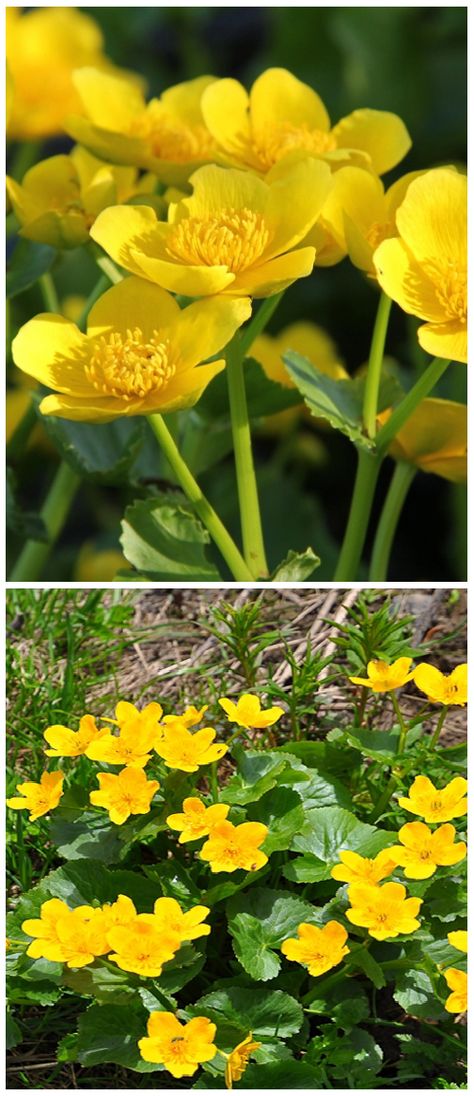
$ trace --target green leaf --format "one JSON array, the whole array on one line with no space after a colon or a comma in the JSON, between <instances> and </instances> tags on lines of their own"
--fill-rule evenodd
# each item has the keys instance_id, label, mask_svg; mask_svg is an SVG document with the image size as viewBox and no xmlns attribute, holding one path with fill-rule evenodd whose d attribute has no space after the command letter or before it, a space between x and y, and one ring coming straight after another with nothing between
<instances>
[{"instance_id":1,"label":"green leaf","mask_svg":"<svg viewBox=\"0 0 474 1096\"><path fill-rule=\"evenodd\" d=\"M70 821L56 817L51 820L50 825L51 839L57 847L58 854L68 860L99 860L103 863L115 863L119 860L122 847L117 831L108 821L97 821L97 817L90 812L83 813L80 820Z\"/></svg>"},{"instance_id":2,"label":"green leaf","mask_svg":"<svg viewBox=\"0 0 474 1096\"><path fill-rule=\"evenodd\" d=\"M43 884L47 889L47 897L59 897L72 906L83 904L95 904L115 901L120 893L128 895L135 904L138 912L151 912L155 900L163 893L158 881L147 879L142 873L125 870L112 871L95 861L83 860L75 860L49 874L45 879Z\"/></svg>"},{"instance_id":3,"label":"green leaf","mask_svg":"<svg viewBox=\"0 0 474 1096\"><path fill-rule=\"evenodd\" d=\"M61 995L61 991L59 987L47 981L32 980L27 977L19 977L8 980L8 999L11 1004L35 1004L45 1006L54 1005Z\"/></svg>"},{"instance_id":4,"label":"green leaf","mask_svg":"<svg viewBox=\"0 0 474 1096\"><path fill-rule=\"evenodd\" d=\"M171 581L219 581L219 574L215 566L206 558L205 547L211 542L207 531L181 496L174 493L146 500L137 501L127 508L122 524L121 542L125 557L143 576L154 581L166 580Z\"/></svg>"},{"instance_id":5,"label":"green leaf","mask_svg":"<svg viewBox=\"0 0 474 1096\"><path fill-rule=\"evenodd\" d=\"M6 520L7 528L21 538L30 539L44 543L48 542L48 533L44 522L39 514L32 511L24 511L18 501L16 495L16 476L11 468L7 468L6 481Z\"/></svg>"},{"instance_id":6,"label":"green leaf","mask_svg":"<svg viewBox=\"0 0 474 1096\"><path fill-rule=\"evenodd\" d=\"M80 996L93 997L100 1003L107 1003L112 1002L118 1005L126 1005L136 997L138 978L117 968L113 969L104 965L98 960L94 965L76 970L72 970L65 966L62 979L63 985Z\"/></svg>"},{"instance_id":7,"label":"green leaf","mask_svg":"<svg viewBox=\"0 0 474 1096\"><path fill-rule=\"evenodd\" d=\"M367 995L363 988L356 980L351 978L332 986L325 991L322 984L321 989L321 995L313 1000L309 1006L309 1011L320 1014L326 1014L330 1016L332 1021L347 1032L370 1015L370 1008Z\"/></svg>"},{"instance_id":8,"label":"green leaf","mask_svg":"<svg viewBox=\"0 0 474 1096\"><path fill-rule=\"evenodd\" d=\"M316 1074L314 1068L303 1060L297 1061L292 1059L260 1065L251 1062L239 1082L239 1088L245 1088L257 1090L268 1089L275 1091L289 1089L315 1089Z\"/></svg>"},{"instance_id":9,"label":"green leaf","mask_svg":"<svg viewBox=\"0 0 474 1096\"><path fill-rule=\"evenodd\" d=\"M386 984L385 976L382 968L366 948L356 948L347 958L347 963L354 968L362 970L377 989L383 988Z\"/></svg>"},{"instance_id":10,"label":"green leaf","mask_svg":"<svg viewBox=\"0 0 474 1096\"><path fill-rule=\"evenodd\" d=\"M312 414L318 418L323 417L335 428L347 436L355 444L366 449L373 449L374 444L364 432L362 412L365 383L365 377L350 379L336 380L320 371L313 362L294 351L288 351L282 357L291 377L304 398L306 403ZM380 388L378 410L382 410L399 400L402 393L398 383L390 374L384 373Z\"/></svg>"},{"instance_id":11,"label":"green leaf","mask_svg":"<svg viewBox=\"0 0 474 1096\"><path fill-rule=\"evenodd\" d=\"M119 418L107 424L77 422L52 416L40 416L41 424L60 454L80 477L94 482L113 485L119 485L128 481L130 470L140 451L144 437L144 427L143 420L139 418Z\"/></svg>"},{"instance_id":12,"label":"green leaf","mask_svg":"<svg viewBox=\"0 0 474 1096\"><path fill-rule=\"evenodd\" d=\"M290 386L286 387L269 379L260 363L252 358L245 358L244 367L248 412L251 419L263 418L280 412L294 406L301 405L302 401L300 393ZM214 423L219 418L225 422L229 420L229 404L226 372L224 370L209 384L198 405L199 415Z\"/></svg>"},{"instance_id":13,"label":"green leaf","mask_svg":"<svg viewBox=\"0 0 474 1096\"><path fill-rule=\"evenodd\" d=\"M270 889L254 888L246 894L236 896L227 903L229 931L233 939L233 948L237 958L246 972L257 981L266 981L276 976L280 970L281 962L280 957L274 954L273 949L279 949L283 940L291 936L303 920L314 920L314 907L295 896Z\"/></svg>"},{"instance_id":14,"label":"green leaf","mask_svg":"<svg viewBox=\"0 0 474 1096\"><path fill-rule=\"evenodd\" d=\"M206 961L205 944L201 939L200 944L201 951L191 943L183 944L173 959L165 964L158 980L158 987L168 994L173 994L178 992L200 972Z\"/></svg>"},{"instance_id":15,"label":"green leaf","mask_svg":"<svg viewBox=\"0 0 474 1096\"><path fill-rule=\"evenodd\" d=\"M378 761L384 761L397 755L400 731L397 727L388 732L377 730L373 731L360 729L356 732L346 731L346 738L350 745L361 752L365 756ZM406 742L407 747L411 746L420 736L422 732L420 727L412 727L408 732Z\"/></svg>"},{"instance_id":16,"label":"green leaf","mask_svg":"<svg viewBox=\"0 0 474 1096\"><path fill-rule=\"evenodd\" d=\"M439 1019L446 1016L444 1006L435 995L430 977L424 970L411 969L398 975L393 995L398 1004L410 1015L423 1019Z\"/></svg>"},{"instance_id":17,"label":"green leaf","mask_svg":"<svg viewBox=\"0 0 474 1096\"><path fill-rule=\"evenodd\" d=\"M192 1016L205 1015L218 1026L218 1044L221 1045L222 1033L228 1034L229 1042L222 1044L230 1048L242 1039L250 1030L257 1039L262 1036L287 1038L300 1030L304 1016L302 1006L291 996L279 990L271 991L259 987L245 988L233 986L226 989L209 993L199 999L187 1012Z\"/></svg>"},{"instance_id":18,"label":"green leaf","mask_svg":"<svg viewBox=\"0 0 474 1096\"><path fill-rule=\"evenodd\" d=\"M286 557L276 569L272 576L272 582L303 582L308 580L313 574L316 569L320 566L321 560L314 552L312 548L308 547L305 552L297 552L293 550L289 551Z\"/></svg>"},{"instance_id":19,"label":"green leaf","mask_svg":"<svg viewBox=\"0 0 474 1096\"><path fill-rule=\"evenodd\" d=\"M288 762L286 757L277 757L271 752L246 751L240 748L234 747L233 754L238 766L238 773L230 779L225 789L225 802L238 805L246 805L256 801L277 785L279 777L288 770Z\"/></svg>"},{"instance_id":20,"label":"green leaf","mask_svg":"<svg viewBox=\"0 0 474 1096\"><path fill-rule=\"evenodd\" d=\"M136 1001L133 1007L129 1002L126 1007L111 1004L103 1005L94 1004L79 1017L77 1048L77 1060L84 1066L92 1066L105 1063L117 1064L142 1073L152 1072L162 1070L162 1066L145 1062L140 1056L138 1048L138 1040L146 1035L146 1026L148 1015L143 1006Z\"/></svg>"},{"instance_id":21,"label":"green leaf","mask_svg":"<svg viewBox=\"0 0 474 1096\"><path fill-rule=\"evenodd\" d=\"M46 245L20 238L16 245L11 259L7 265L6 285L8 298L13 298L26 290L36 283L40 277L50 269L56 256L55 249Z\"/></svg>"},{"instance_id":22,"label":"green leaf","mask_svg":"<svg viewBox=\"0 0 474 1096\"><path fill-rule=\"evenodd\" d=\"M300 832L304 824L305 814L301 797L295 791L285 787L278 787L266 793L256 804L251 807L248 813L248 820L262 822L268 827L269 833L264 842L263 851L268 855L275 851L288 849L290 842L296 833Z\"/></svg>"},{"instance_id":23,"label":"green leaf","mask_svg":"<svg viewBox=\"0 0 474 1096\"><path fill-rule=\"evenodd\" d=\"M304 853L310 853L315 859L313 880L330 879L331 868L339 861L338 852L343 849L349 849L367 857L373 857L382 849L396 843L396 834L362 823L350 812L338 806L324 808L317 808L307 811L305 825L301 834L294 838L291 846L293 850Z\"/></svg>"},{"instance_id":24,"label":"green leaf","mask_svg":"<svg viewBox=\"0 0 474 1096\"><path fill-rule=\"evenodd\" d=\"M23 1034L21 1028L8 1009L7 1008L6 1021L6 1049L9 1050L20 1044L23 1039Z\"/></svg>"}]
</instances>

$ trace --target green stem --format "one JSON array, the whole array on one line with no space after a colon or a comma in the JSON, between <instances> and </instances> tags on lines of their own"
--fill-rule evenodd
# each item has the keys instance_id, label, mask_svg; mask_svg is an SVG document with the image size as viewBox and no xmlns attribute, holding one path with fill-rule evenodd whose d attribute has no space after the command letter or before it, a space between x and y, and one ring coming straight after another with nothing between
<instances>
[{"instance_id":1,"label":"green stem","mask_svg":"<svg viewBox=\"0 0 474 1096\"><path fill-rule=\"evenodd\" d=\"M435 358L430 364L412 388L396 407L388 420L376 435L376 449L381 454L385 453L391 442L404 424L410 417L423 398L427 397L450 364L450 360Z\"/></svg>"},{"instance_id":2,"label":"green stem","mask_svg":"<svg viewBox=\"0 0 474 1096\"><path fill-rule=\"evenodd\" d=\"M48 272L40 276L39 280L39 284L46 309L50 312L57 314L61 311L58 297L53 279L50 273Z\"/></svg>"},{"instance_id":3,"label":"green stem","mask_svg":"<svg viewBox=\"0 0 474 1096\"><path fill-rule=\"evenodd\" d=\"M158 414L148 415L148 421L154 434L180 485L216 544L236 581L252 582L253 577L237 547L220 519L203 494L201 489L181 456L172 436L162 416Z\"/></svg>"},{"instance_id":4,"label":"green stem","mask_svg":"<svg viewBox=\"0 0 474 1096\"><path fill-rule=\"evenodd\" d=\"M431 738L429 745L430 750L434 749L438 742L443 725L445 720L448 713L448 706L443 706L434 732Z\"/></svg>"},{"instance_id":5,"label":"green stem","mask_svg":"<svg viewBox=\"0 0 474 1096\"><path fill-rule=\"evenodd\" d=\"M9 577L9 581L18 582L34 581L40 578L43 567L50 553L52 547L63 529L71 504L80 482L80 478L64 460L58 468L56 475L40 514L48 534L48 541L44 543L32 540L27 542L16 562Z\"/></svg>"},{"instance_id":6,"label":"green stem","mask_svg":"<svg viewBox=\"0 0 474 1096\"><path fill-rule=\"evenodd\" d=\"M392 301L382 292L380 296L372 337L364 392L363 411L363 421L366 432L370 438L374 438L376 434L379 391L386 337Z\"/></svg>"},{"instance_id":7,"label":"green stem","mask_svg":"<svg viewBox=\"0 0 474 1096\"><path fill-rule=\"evenodd\" d=\"M236 470L243 544L245 560L253 578L267 577L268 573L260 514L257 484L253 459L251 437L243 369L242 344L238 336L232 339L226 350L228 388Z\"/></svg>"},{"instance_id":8,"label":"green stem","mask_svg":"<svg viewBox=\"0 0 474 1096\"><path fill-rule=\"evenodd\" d=\"M240 350L242 359L243 359L257 337L265 328L269 320L276 310L285 292L283 291L273 296L265 299L249 323L243 330L240 335Z\"/></svg>"},{"instance_id":9,"label":"green stem","mask_svg":"<svg viewBox=\"0 0 474 1096\"><path fill-rule=\"evenodd\" d=\"M12 178L19 182L21 182L25 173L34 163L39 158L42 146L42 142L38 141L24 141L16 145L12 154L11 165L9 173Z\"/></svg>"},{"instance_id":10,"label":"green stem","mask_svg":"<svg viewBox=\"0 0 474 1096\"><path fill-rule=\"evenodd\" d=\"M9 463L14 462L23 454L30 435L36 423L37 419L35 407L33 401L31 401L14 431L7 445L7 459Z\"/></svg>"},{"instance_id":11,"label":"green stem","mask_svg":"<svg viewBox=\"0 0 474 1096\"><path fill-rule=\"evenodd\" d=\"M398 785L398 778L392 776L387 786L375 804L372 812L368 820L369 824L373 824L380 817L391 798Z\"/></svg>"},{"instance_id":12,"label":"green stem","mask_svg":"<svg viewBox=\"0 0 474 1096\"><path fill-rule=\"evenodd\" d=\"M394 537L407 494L417 470L415 466L401 460L396 465L379 521L372 552L369 575L369 579L376 581L386 581L387 573Z\"/></svg>"},{"instance_id":13,"label":"green stem","mask_svg":"<svg viewBox=\"0 0 474 1096\"><path fill-rule=\"evenodd\" d=\"M117 284L123 280L123 275L119 270L114 262L106 255L102 251L92 240L86 245L96 264L102 272L112 284Z\"/></svg>"},{"instance_id":14,"label":"green stem","mask_svg":"<svg viewBox=\"0 0 474 1096\"><path fill-rule=\"evenodd\" d=\"M397 751L400 756L404 749L406 738L408 731L408 725L404 719L396 696L394 691L391 691L390 694L395 712L397 716L400 728L400 732Z\"/></svg>"},{"instance_id":15,"label":"green stem","mask_svg":"<svg viewBox=\"0 0 474 1096\"><path fill-rule=\"evenodd\" d=\"M110 286L110 279L108 275L104 273L98 280L92 290L87 299L77 322L77 326L81 331L85 331L89 314L93 306L99 298Z\"/></svg>"},{"instance_id":16,"label":"green stem","mask_svg":"<svg viewBox=\"0 0 474 1096\"><path fill-rule=\"evenodd\" d=\"M358 453L358 465L351 506L344 539L334 577L335 582L356 581L361 556L365 541L372 504L382 459L378 454L359 448Z\"/></svg>"}]
</instances>

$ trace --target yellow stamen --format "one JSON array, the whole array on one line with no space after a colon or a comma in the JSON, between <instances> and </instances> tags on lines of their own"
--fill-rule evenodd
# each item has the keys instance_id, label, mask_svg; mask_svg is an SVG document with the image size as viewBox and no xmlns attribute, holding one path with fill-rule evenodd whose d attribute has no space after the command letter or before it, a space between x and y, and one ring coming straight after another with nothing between
<instances>
[{"instance_id":1,"label":"yellow stamen","mask_svg":"<svg viewBox=\"0 0 474 1096\"><path fill-rule=\"evenodd\" d=\"M169 340L161 335L155 330L149 340L145 341L141 330L137 327L132 330L127 330L125 339L120 333L113 333L99 338L95 344L90 360L85 369L87 377L102 395L120 396L125 399L143 398L149 393L165 386L175 374L177 362L172 360Z\"/></svg>"},{"instance_id":2,"label":"yellow stamen","mask_svg":"<svg viewBox=\"0 0 474 1096\"><path fill-rule=\"evenodd\" d=\"M306 123L298 126L287 123L269 133L267 137L253 142L253 147L256 155L261 162L265 171L289 152L295 150L304 150L317 156L333 150L337 147L337 142L333 135L316 128L312 130Z\"/></svg>"},{"instance_id":3,"label":"yellow stamen","mask_svg":"<svg viewBox=\"0 0 474 1096\"><path fill-rule=\"evenodd\" d=\"M194 217L184 218L175 225L169 235L167 242L167 251L172 257L194 265L225 266L234 273L252 266L262 255L270 239L270 232L263 215L259 212L244 208L239 210L231 209L223 209L219 216L204 220Z\"/></svg>"}]
</instances>

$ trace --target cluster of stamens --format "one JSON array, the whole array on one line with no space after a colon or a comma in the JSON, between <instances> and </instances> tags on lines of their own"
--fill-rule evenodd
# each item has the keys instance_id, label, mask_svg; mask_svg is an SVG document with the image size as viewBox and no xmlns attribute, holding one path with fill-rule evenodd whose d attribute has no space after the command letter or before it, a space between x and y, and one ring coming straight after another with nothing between
<instances>
[{"instance_id":1,"label":"cluster of stamens","mask_svg":"<svg viewBox=\"0 0 474 1096\"><path fill-rule=\"evenodd\" d=\"M234 273L250 267L261 257L270 239L270 232L262 213L245 208L238 210L225 208L218 217L212 217L206 220L194 217L184 218L173 226L167 240L167 250L171 258L194 265L224 266Z\"/></svg>"},{"instance_id":2,"label":"cluster of stamens","mask_svg":"<svg viewBox=\"0 0 474 1096\"><path fill-rule=\"evenodd\" d=\"M264 139L261 135L253 143L254 150L264 169L269 169L289 152L302 150L315 155L321 155L337 148L336 138L331 134L316 128L311 128L305 123L297 126L290 123L286 123L271 131Z\"/></svg>"},{"instance_id":3,"label":"cluster of stamens","mask_svg":"<svg viewBox=\"0 0 474 1096\"><path fill-rule=\"evenodd\" d=\"M452 259L442 267L434 263L428 265L428 272L435 285L437 297L446 312L448 318L465 323L467 318L467 271L458 267Z\"/></svg>"},{"instance_id":4,"label":"cluster of stamens","mask_svg":"<svg viewBox=\"0 0 474 1096\"><path fill-rule=\"evenodd\" d=\"M176 360L172 359L169 339L162 336L155 330L150 338L145 341L141 329L136 327L126 331L126 337L114 332L106 336L102 335L96 342L85 370L89 380L101 395L114 396L129 400L143 397L164 387L174 375L176 370Z\"/></svg>"}]
</instances>

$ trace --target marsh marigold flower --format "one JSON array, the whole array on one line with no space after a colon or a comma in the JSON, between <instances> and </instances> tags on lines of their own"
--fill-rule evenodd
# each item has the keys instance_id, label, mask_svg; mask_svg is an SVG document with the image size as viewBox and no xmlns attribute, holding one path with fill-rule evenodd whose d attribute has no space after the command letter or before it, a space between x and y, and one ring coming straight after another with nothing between
<instances>
[{"instance_id":1,"label":"marsh marigold flower","mask_svg":"<svg viewBox=\"0 0 474 1096\"><path fill-rule=\"evenodd\" d=\"M169 929L164 930L160 923L155 921L154 914L140 914L128 924L117 925L107 929L107 940L112 952L108 957L110 961L116 963L120 969L147 977L159 978L164 963L172 959L181 946L181 939L179 934Z\"/></svg>"},{"instance_id":2,"label":"marsh marigold flower","mask_svg":"<svg viewBox=\"0 0 474 1096\"><path fill-rule=\"evenodd\" d=\"M22 12L21 7L6 7L7 17L6 49L11 85L11 108L8 123L8 135L14 140L37 140L59 134L63 131L65 118L71 111L80 111L81 103L73 82L73 70L82 65L91 65L117 73L121 72L129 91L139 80L114 67L103 54L103 38L99 26L91 16L74 8L60 7L46 7Z\"/></svg>"},{"instance_id":3,"label":"marsh marigold flower","mask_svg":"<svg viewBox=\"0 0 474 1096\"><path fill-rule=\"evenodd\" d=\"M101 790L91 792L89 798L93 805L108 809L110 821L118 825L124 823L131 815L142 814L147 814L150 810L152 798L160 786L159 782L152 780L148 781L143 769L131 765L122 770L119 774L101 773L96 774Z\"/></svg>"},{"instance_id":4,"label":"marsh marigold flower","mask_svg":"<svg viewBox=\"0 0 474 1096\"><path fill-rule=\"evenodd\" d=\"M409 790L408 797L400 797L399 804L404 809L421 816L425 822L443 823L467 814L467 780L462 777L455 777L443 788L438 790L427 776L419 775L415 779Z\"/></svg>"},{"instance_id":5,"label":"marsh marigold flower","mask_svg":"<svg viewBox=\"0 0 474 1096\"><path fill-rule=\"evenodd\" d=\"M459 483L465 482L467 477L467 405L443 399L427 398L421 402L397 434L390 446L389 453L395 460L412 464L424 472L436 474L452 482ZM378 415L378 421L382 426L390 417L391 411L387 410Z\"/></svg>"},{"instance_id":6,"label":"marsh marigold flower","mask_svg":"<svg viewBox=\"0 0 474 1096\"><path fill-rule=\"evenodd\" d=\"M418 340L423 349L432 355L461 362L467 362L467 177L450 168L436 168L425 173L409 185L405 197L396 214L396 223L400 238L385 240L373 255L380 287L406 312L426 321L418 330Z\"/></svg>"},{"instance_id":7,"label":"marsh marigold flower","mask_svg":"<svg viewBox=\"0 0 474 1096\"><path fill-rule=\"evenodd\" d=\"M249 1033L227 1056L225 1071L225 1081L227 1089L232 1089L233 1082L240 1080L247 1067L251 1055L261 1047L261 1043L254 1041L252 1032Z\"/></svg>"},{"instance_id":8,"label":"marsh marigold flower","mask_svg":"<svg viewBox=\"0 0 474 1096\"><path fill-rule=\"evenodd\" d=\"M101 910L85 905L71 909L63 902L57 899L52 899L42 904L39 919L29 919L23 922L22 931L36 939L28 946L27 953L31 958L44 958L56 962L65 962L70 968L79 968L93 962L97 956L105 954L109 949L105 934L105 925Z\"/></svg>"},{"instance_id":9,"label":"marsh marigold flower","mask_svg":"<svg viewBox=\"0 0 474 1096\"><path fill-rule=\"evenodd\" d=\"M106 934L113 927L130 925L136 919L137 915L137 911L133 902L128 896L119 894L115 902L110 904L106 903L102 907L103 923Z\"/></svg>"},{"instance_id":10,"label":"marsh marigold flower","mask_svg":"<svg viewBox=\"0 0 474 1096\"><path fill-rule=\"evenodd\" d=\"M451 946L467 954L468 946L468 933L464 930L459 930L448 933L448 940Z\"/></svg>"},{"instance_id":11,"label":"marsh marigold flower","mask_svg":"<svg viewBox=\"0 0 474 1096\"><path fill-rule=\"evenodd\" d=\"M143 191L136 182L136 173L135 169L117 168L103 163L91 156L83 149L77 148L69 155L56 155L37 164L26 173L21 184L10 178L6 178L7 192L21 227L20 236L61 249L78 247L89 240L89 229L100 211L110 205L125 201L134 192Z\"/></svg>"},{"instance_id":12,"label":"marsh marigold flower","mask_svg":"<svg viewBox=\"0 0 474 1096\"><path fill-rule=\"evenodd\" d=\"M312 976L318 976L338 965L349 951L346 943L348 936L346 929L336 921L332 920L321 927L306 923L299 924L297 931L298 937L285 940L281 946L282 953L289 959L300 963L306 967Z\"/></svg>"},{"instance_id":13,"label":"marsh marigold flower","mask_svg":"<svg viewBox=\"0 0 474 1096\"><path fill-rule=\"evenodd\" d=\"M70 909L65 902L57 898L53 898L41 904L40 918L26 919L20 927L25 934L34 938L32 942L28 947L26 954L33 959L45 958L51 961L63 962L64 949L58 936L57 927L59 919L68 915Z\"/></svg>"},{"instance_id":14,"label":"marsh marigold flower","mask_svg":"<svg viewBox=\"0 0 474 1096\"><path fill-rule=\"evenodd\" d=\"M453 991L448 997L445 1003L445 1008L448 1012L455 1013L461 1013L467 1010L468 977L466 973L455 968L449 968L441 973L446 980L449 988Z\"/></svg>"},{"instance_id":15,"label":"marsh marigold flower","mask_svg":"<svg viewBox=\"0 0 474 1096\"><path fill-rule=\"evenodd\" d=\"M45 730L44 737L51 748L44 750L48 756L57 757L63 756L76 757L85 754L91 743L101 739L107 734L107 730L98 728L93 715L87 714L80 718L79 730L75 732L64 725L52 725Z\"/></svg>"},{"instance_id":16,"label":"marsh marigold flower","mask_svg":"<svg viewBox=\"0 0 474 1096\"><path fill-rule=\"evenodd\" d=\"M352 924L367 928L369 934L379 941L402 934L412 933L420 927L420 922L416 919L423 901L418 898L406 898L406 889L402 884L389 882L378 886L365 883L354 883L348 887L348 897L351 905L345 915Z\"/></svg>"},{"instance_id":17,"label":"marsh marigold flower","mask_svg":"<svg viewBox=\"0 0 474 1096\"><path fill-rule=\"evenodd\" d=\"M284 328L275 336L264 333L258 336L250 348L248 353L260 363L269 379L291 389L296 387L286 368L282 359L285 351L294 350L308 358L315 366L317 370L336 380L348 378L347 372L340 362L334 342L324 330L311 322L298 321Z\"/></svg>"},{"instance_id":18,"label":"marsh marigold flower","mask_svg":"<svg viewBox=\"0 0 474 1096\"><path fill-rule=\"evenodd\" d=\"M389 692L399 688L414 678L414 671L409 672L413 659L404 657L397 659L392 665L382 660L371 660L367 667L367 678L352 677L348 678L352 683L365 686L376 692Z\"/></svg>"},{"instance_id":19,"label":"marsh marigold flower","mask_svg":"<svg viewBox=\"0 0 474 1096\"><path fill-rule=\"evenodd\" d=\"M214 826L225 819L230 809L228 805L219 803L207 807L198 797L189 797L183 800L183 813L170 814L166 819L167 825L172 829L180 831L179 843L183 843L196 840L211 833Z\"/></svg>"},{"instance_id":20,"label":"marsh marigold flower","mask_svg":"<svg viewBox=\"0 0 474 1096\"><path fill-rule=\"evenodd\" d=\"M147 104L139 86L131 87L127 79L86 67L74 71L74 84L81 101L85 117L70 116L66 123L67 132L94 154L112 163L134 165L151 171L164 183L184 184L190 173L201 164L216 159L216 142L205 125L200 106L202 93L216 78L206 75L175 85Z\"/></svg>"},{"instance_id":21,"label":"marsh marigold flower","mask_svg":"<svg viewBox=\"0 0 474 1096\"><path fill-rule=\"evenodd\" d=\"M178 723L185 726L187 728L194 726L201 722L209 706L205 705L199 709L198 709L193 705L187 707L183 713L179 715L175 714L170 714L162 717L162 723L165 725L169 725L174 723Z\"/></svg>"},{"instance_id":22,"label":"marsh marigold flower","mask_svg":"<svg viewBox=\"0 0 474 1096\"><path fill-rule=\"evenodd\" d=\"M219 743L214 743L216 732L211 728L203 728L192 734L185 726L176 722L169 725L162 740L155 745L155 750L168 767L187 772L196 772L200 766L219 760L227 751L227 745Z\"/></svg>"},{"instance_id":23,"label":"marsh marigold flower","mask_svg":"<svg viewBox=\"0 0 474 1096\"><path fill-rule=\"evenodd\" d=\"M236 722L240 727L257 729L269 727L278 721L284 713L283 709L276 706L265 710L261 708L260 698L252 694L243 694L236 703L227 698L221 698L218 702L225 711L230 722Z\"/></svg>"},{"instance_id":24,"label":"marsh marigold flower","mask_svg":"<svg viewBox=\"0 0 474 1096\"><path fill-rule=\"evenodd\" d=\"M339 855L341 863L334 866L331 871L331 876L336 880L349 883L362 882L376 884L391 874L397 865L397 860L392 854L392 847L380 851L374 859L364 857L355 852L348 850L340 850Z\"/></svg>"},{"instance_id":25,"label":"marsh marigold flower","mask_svg":"<svg viewBox=\"0 0 474 1096\"><path fill-rule=\"evenodd\" d=\"M366 109L356 110L332 128L326 108L316 92L284 68L270 68L258 77L248 94L240 83L232 78L219 80L205 90L202 99L202 111L207 126L231 163L265 174L284 158L305 155L325 160L333 169L349 162L360 163L377 174L382 174L396 165L410 149L411 141L404 123L393 113Z\"/></svg>"},{"instance_id":26,"label":"marsh marigold flower","mask_svg":"<svg viewBox=\"0 0 474 1096\"><path fill-rule=\"evenodd\" d=\"M30 813L29 821L33 821L57 807L63 792L62 788L65 775L59 771L54 772L43 772L39 783L31 782L24 782L16 785L16 790L20 792L20 796L6 799L7 806L15 810L28 809Z\"/></svg>"},{"instance_id":27,"label":"marsh marigold flower","mask_svg":"<svg viewBox=\"0 0 474 1096\"><path fill-rule=\"evenodd\" d=\"M206 365L198 365L226 345L237 329L250 316L251 308L249 300L216 299L196 302L181 310L171 294L146 282L142 277L127 278L107 291L92 308L89 315L87 335L82 334L76 325L59 316L46 313L36 316L21 328L12 344L13 357L18 367L56 392L44 398L39 406L42 413L80 421L107 422L124 415L147 415L154 412L168 412L194 405L212 378L225 367L223 358ZM138 207L125 207L134 217Z\"/></svg>"},{"instance_id":28,"label":"marsh marigold flower","mask_svg":"<svg viewBox=\"0 0 474 1096\"><path fill-rule=\"evenodd\" d=\"M434 703L440 703L444 705L457 705L464 706L467 702L467 683L468 669L467 664L459 664L449 675L444 675L436 668L426 663L420 663L416 668L414 675L415 685L427 695L428 699Z\"/></svg>"},{"instance_id":29,"label":"marsh marigold flower","mask_svg":"<svg viewBox=\"0 0 474 1096\"><path fill-rule=\"evenodd\" d=\"M404 869L405 877L413 879L423 879L431 877L438 866L448 866L456 864L466 857L466 846L464 842L455 843L456 831L454 826L448 823L441 826L433 832L423 822L412 822L401 827L398 836L402 846L394 846L392 851L397 863Z\"/></svg>"},{"instance_id":30,"label":"marsh marigold flower","mask_svg":"<svg viewBox=\"0 0 474 1096\"><path fill-rule=\"evenodd\" d=\"M116 206L103 211L94 224L90 234L117 263L132 273L174 292L194 297L222 294L231 296L264 298L281 291L298 279L312 273L315 257L314 246L299 246L318 217L331 184L329 168L324 164L309 159L293 165L280 177L264 181L247 172L210 165L201 168L192 175L193 195L169 206L167 223L159 222L153 210L139 206Z\"/></svg>"},{"instance_id":31,"label":"marsh marigold flower","mask_svg":"<svg viewBox=\"0 0 474 1096\"><path fill-rule=\"evenodd\" d=\"M154 924L164 932L170 931L177 934L182 942L209 935L211 930L209 925L202 923L211 910L207 906L198 905L185 912L181 908L179 904L174 898L163 897L156 900L154 906Z\"/></svg>"},{"instance_id":32,"label":"marsh marigold flower","mask_svg":"<svg viewBox=\"0 0 474 1096\"><path fill-rule=\"evenodd\" d=\"M118 735L107 732L105 736L93 741L86 749L86 756L93 760L102 762L107 764L131 766L142 768L146 765L151 756L151 752L160 736L159 729L138 720L134 719L121 725Z\"/></svg>"},{"instance_id":33,"label":"marsh marigold flower","mask_svg":"<svg viewBox=\"0 0 474 1096\"><path fill-rule=\"evenodd\" d=\"M147 1024L148 1035L139 1040L138 1045L141 1057L146 1061L161 1064L176 1078L191 1076L203 1062L211 1061L217 1053L217 1048L213 1042L216 1032L216 1025L204 1017L196 1017L183 1025L172 1012L153 1012L149 1017Z\"/></svg>"},{"instance_id":34,"label":"marsh marigold flower","mask_svg":"<svg viewBox=\"0 0 474 1096\"><path fill-rule=\"evenodd\" d=\"M202 860L208 861L212 872L232 872L238 869L249 871L257 870L268 862L268 857L258 848L264 841L269 831L264 824L257 822L247 822L235 826L226 819L213 827L209 838L205 843L199 855Z\"/></svg>"}]
</instances>

